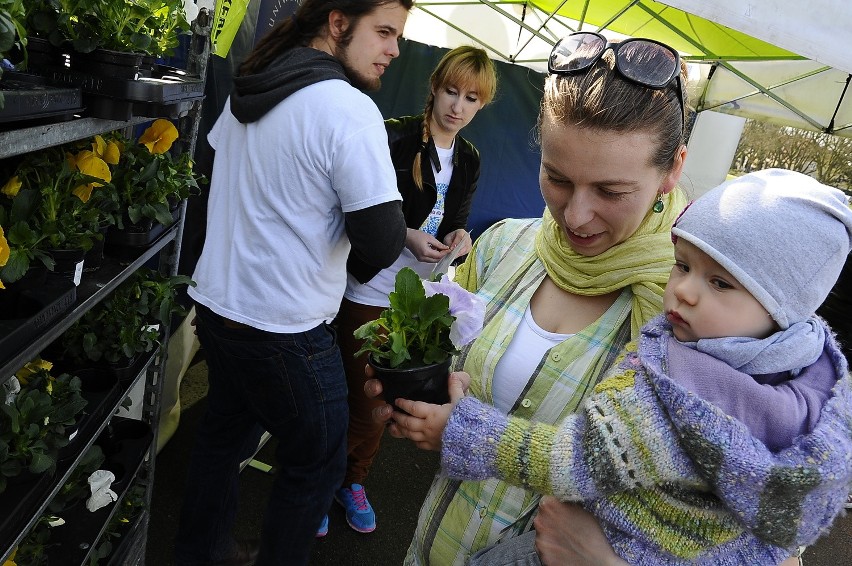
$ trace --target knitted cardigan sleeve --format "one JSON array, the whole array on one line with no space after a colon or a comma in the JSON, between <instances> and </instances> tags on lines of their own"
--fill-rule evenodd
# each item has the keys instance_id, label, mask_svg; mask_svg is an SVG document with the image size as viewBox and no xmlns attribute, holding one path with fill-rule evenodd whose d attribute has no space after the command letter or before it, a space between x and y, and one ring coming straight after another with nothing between
<instances>
[{"instance_id":1,"label":"knitted cardigan sleeve","mask_svg":"<svg viewBox=\"0 0 852 566\"><path fill-rule=\"evenodd\" d=\"M462 399L452 413L443 436L442 463L445 472L452 478L477 480L493 477L545 494L555 495L563 500L586 500L637 487L653 487L667 482L680 481L685 477L700 483L690 462L679 448L673 428L646 381L636 379L636 371L624 365L624 357L612 376L598 384L593 395L585 403L582 412L568 417L556 427L504 415L492 407L470 397Z\"/></svg>"}]
</instances>

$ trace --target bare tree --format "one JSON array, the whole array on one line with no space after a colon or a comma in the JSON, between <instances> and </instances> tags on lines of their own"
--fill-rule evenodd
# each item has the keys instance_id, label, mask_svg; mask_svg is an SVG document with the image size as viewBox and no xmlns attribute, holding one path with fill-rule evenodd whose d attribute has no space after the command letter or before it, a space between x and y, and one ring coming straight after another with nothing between
<instances>
[{"instance_id":1,"label":"bare tree","mask_svg":"<svg viewBox=\"0 0 852 566\"><path fill-rule=\"evenodd\" d=\"M839 137L824 133L807 131L753 120L749 120L746 124L734 160L731 173L739 174L755 170L776 167L798 171L812 176L821 182L848 190L852 187L852 139Z\"/></svg>"}]
</instances>

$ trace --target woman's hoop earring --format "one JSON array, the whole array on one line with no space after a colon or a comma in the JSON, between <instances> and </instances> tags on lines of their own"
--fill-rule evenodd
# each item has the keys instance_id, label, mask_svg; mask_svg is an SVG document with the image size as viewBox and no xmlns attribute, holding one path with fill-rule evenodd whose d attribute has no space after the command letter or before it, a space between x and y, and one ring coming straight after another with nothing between
<instances>
[{"instance_id":1,"label":"woman's hoop earring","mask_svg":"<svg viewBox=\"0 0 852 566\"><path fill-rule=\"evenodd\" d=\"M653 212L658 214L664 211L665 206L663 200L662 201L663 195L659 192L652 208Z\"/></svg>"}]
</instances>

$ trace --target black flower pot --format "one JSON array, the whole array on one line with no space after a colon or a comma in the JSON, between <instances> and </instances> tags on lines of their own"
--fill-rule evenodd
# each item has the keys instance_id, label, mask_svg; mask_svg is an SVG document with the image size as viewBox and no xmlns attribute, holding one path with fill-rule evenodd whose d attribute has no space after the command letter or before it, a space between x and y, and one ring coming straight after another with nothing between
<instances>
[{"instance_id":1,"label":"black flower pot","mask_svg":"<svg viewBox=\"0 0 852 566\"><path fill-rule=\"evenodd\" d=\"M53 476L51 473L35 474L25 471L24 473L9 478L6 490L0 493L0 534L4 539L26 527L27 521L49 493Z\"/></svg>"},{"instance_id":2,"label":"black flower pot","mask_svg":"<svg viewBox=\"0 0 852 566\"><path fill-rule=\"evenodd\" d=\"M84 257L83 272L92 272L98 270L102 263L104 255L104 251L105 235L107 231L107 228L103 228L100 232L100 238L94 238L92 247L85 253Z\"/></svg>"},{"instance_id":3,"label":"black flower pot","mask_svg":"<svg viewBox=\"0 0 852 566\"><path fill-rule=\"evenodd\" d=\"M22 291L38 289L43 286L46 282L48 270L43 264L39 263L35 265L31 265L21 278L13 282L4 282L5 288L0 296L0 304L4 306L0 311L9 311L3 304L3 299L8 300L10 305L14 305L17 301L17 297Z\"/></svg>"},{"instance_id":4,"label":"black flower pot","mask_svg":"<svg viewBox=\"0 0 852 566\"><path fill-rule=\"evenodd\" d=\"M85 411L77 417L76 435L69 437L69 443L59 451L59 459L63 460L78 453L80 444L92 437L97 426L110 414L120 395L118 378L106 371L98 368L85 368L68 372L80 378L81 382L81 395L87 402Z\"/></svg>"},{"instance_id":5,"label":"black flower pot","mask_svg":"<svg viewBox=\"0 0 852 566\"><path fill-rule=\"evenodd\" d=\"M79 285L82 275L86 252L80 247L75 249L54 249L48 250L48 254L53 258L55 264L53 269L54 273L72 281L75 285Z\"/></svg>"},{"instance_id":6,"label":"black flower pot","mask_svg":"<svg viewBox=\"0 0 852 566\"><path fill-rule=\"evenodd\" d=\"M129 386L141 373L153 356L153 352L139 352L131 358L122 358L118 361L114 362L107 362L103 361L99 362L99 367L106 370L110 374L116 377L120 386L123 387Z\"/></svg>"},{"instance_id":7,"label":"black flower pot","mask_svg":"<svg viewBox=\"0 0 852 566\"><path fill-rule=\"evenodd\" d=\"M64 51L59 47L54 46L50 41L44 38L30 36L27 40L27 70L38 73L43 72L48 72L52 69L65 67L66 63L66 56Z\"/></svg>"},{"instance_id":8,"label":"black flower pot","mask_svg":"<svg viewBox=\"0 0 852 566\"><path fill-rule=\"evenodd\" d=\"M98 48L88 53L72 52L70 59L70 65L71 69L79 72L97 76L132 80L138 78L143 56L143 53L124 52Z\"/></svg>"},{"instance_id":9,"label":"black flower pot","mask_svg":"<svg viewBox=\"0 0 852 566\"><path fill-rule=\"evenodd\" d=\"M443 362L420 367L399 369L400 368L388 368L379 364L370 356L368 360L375 372L376 378L381 381L383 389L383 398L397 410L401 410L395 405L394 400L400 398L437 404L444 404L449 402L448 382L449 367L453 359L449 358Z\"/></svg>"},{"instance_id":10,"label":"black flower pot","mask_svg":"<svg viewBox=\"0 0 852 566\"><path fill-rule=\"evenodd\" d=\"M125 489L129 480L134 476L153 441L153 433L151 427L143 421L119 417L113 417L96 442L101 448L106 458L101 468L114 472L115 478L113 488L117 493Z\"/></svg>"},{"instance_id":11,"label":"black flower pot","mask_svg":"<svg viewBox=\"0 0 852 566\"><path fill-rule=\"evenodd\" d=\"M40 276L37 269L33 280L27 281L23 279L18 281L21 285L10 291L11 284L6 284L7 289L0 291L0 361L12 356L18 349L27 344L73 305L76 298L76 286L70 281L61 277L46 278L46 270Z\"/></svg>"}]
</instances>

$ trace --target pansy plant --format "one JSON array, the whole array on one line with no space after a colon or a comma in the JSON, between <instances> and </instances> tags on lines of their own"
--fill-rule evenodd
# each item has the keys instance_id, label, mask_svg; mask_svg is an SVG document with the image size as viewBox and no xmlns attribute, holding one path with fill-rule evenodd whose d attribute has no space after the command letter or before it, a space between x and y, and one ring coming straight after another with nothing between
<instances>
[{"instance_id":1,"label":"pansy plant","mask_svg":"<svg viewBox=\"0 0 852 566\"><path fill-rule=\"evenodd\" d=\"M397 272L394 291L389 294L390 307L382 312L379 318L363 325L354 332L355 337L364 341L363 346L356 354L370 353L375 363L391 368L418 367L442 362L452 355L459 353L459 348L474 340L481 331L484 318L484 304L482 300L445 276L438 282L422 281L415 271L406 267Z\"/></svg>"},{"instance_id":2,"label":"pansy plant","mask_svg":"<svg viewBox=\"0 0 852 566\"><path fill-rule=\"evenodd\" d=\"M118 150L118 158L115 162L107 160L112 166L112 183L115 189L107 195L111 202L105 206L111 216L113 223L119 228L125 228L125 223L140 224L144 219L168 226L173 223L172 209L180 201L199 191L198 181L202 177L193 174L193 163L189 154L185 152L174 158L169 151L178 137L178 132L171 120L157 119L145 130L135 143L116 134L108 140L107 145L113 144Z\"/></svg>"}]
</instances>

